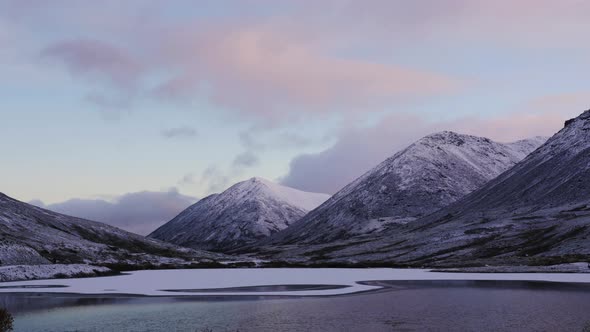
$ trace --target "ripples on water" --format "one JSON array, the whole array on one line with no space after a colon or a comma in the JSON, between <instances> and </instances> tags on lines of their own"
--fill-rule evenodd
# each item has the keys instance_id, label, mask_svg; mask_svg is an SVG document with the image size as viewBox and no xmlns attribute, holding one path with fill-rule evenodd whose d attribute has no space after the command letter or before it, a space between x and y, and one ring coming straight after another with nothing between
<instances>
[{"instance_id":1,"label":"ripples on water","mask_svg":"<svg viewBox=\"0 0 590 332\"><path fill-rule=\"evenodd\" d=\"M590 285L509 281L385 281L378 283L388 289L375 292L344 296L308 298L236 297L209 296L197 298L110 297L61 295L0 295L0 305L8 308L15 316L15 331L168 331L295 331L556 331L583 331L585 325L590 323Z\"/></svg>"}]
</instances>

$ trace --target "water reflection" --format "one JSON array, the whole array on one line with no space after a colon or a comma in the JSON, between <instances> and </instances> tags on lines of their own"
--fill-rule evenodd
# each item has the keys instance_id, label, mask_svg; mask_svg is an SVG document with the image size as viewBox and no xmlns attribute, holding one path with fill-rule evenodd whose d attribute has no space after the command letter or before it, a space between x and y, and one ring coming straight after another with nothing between
<instances>
[{"instance_id":1,"label":"water reflection","mask_svg":"<svg viewBox=\"0 0 590 332\"><path fill-rule=\"evenodd\" d=\"M79 295L59 294L50 294L36 293L22 294L18 293L12 294L7 293L0 295L0 307L3 307L13 314L17 314L49 309L69 307L80 306L104 305L126 303L141 303L141 298L107 297L80 297Z\"/></svg>"},{"instance_id":2,"label":"water reflection","mask_svg":"<svg viewBox=\"0 0 590 332\"><path fill-rule=\"evenodd\" d=\"M231 297L219 296L195 297L77 296L61 294L8 294L0 295L0 306L7 306L15 315L15 331L198 331L208 328L214 331L433 331L582 331L590 318L590 286L584 284L508 281L373 281L387 288L379 291L341 296L304 298L290 297Z\"/></svg>"},{"instance_id":3,"label":"water reflection","mask_svg":"<svg viewBox=\"0 0 590 332\"><path fill-rule=\"evenodd\" d=\"M391 289L430 288L446 288L450 287L457 288L504 289L535 290L536 291L563 291L586 292L590 292L590 284L586 283L569 283L538 281L524 281L502 280L386 280L382 281L367 281L358 283L374 286L379 286Z\"/></svg>"}]
</instances>

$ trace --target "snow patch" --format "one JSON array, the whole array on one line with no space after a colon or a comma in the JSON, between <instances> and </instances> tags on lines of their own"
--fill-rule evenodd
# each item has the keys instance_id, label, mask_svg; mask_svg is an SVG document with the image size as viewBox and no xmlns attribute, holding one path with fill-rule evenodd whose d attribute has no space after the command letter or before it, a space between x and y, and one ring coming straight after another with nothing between
<instances>
[{"instance_id":1,"label":"snow patch","mask_svg":"<svg viewBox=\"0 0 590 332\"><path fill-rule=\"evenodd\" d=\"M0 267L0 282L27 280L52 279L57 278L70 278L83 276L86 277L97 276L109 274L113 274L114 272L108 268L83 264L47 264L45 265L24 265L6 266ZM5 284L1 284L1 286L5 286Z\"/></svg>"},{"instance_id":2,"label":"snow patch","mask_svg":"<svg viewBox=\"0 0 590 332\"><path fill-rule=\"evenodd\" d=\"M301 208L308 211L312 210L320 205L330 198L330 195L321 193L314 193L301 191L293 188L277 184L268 180L259 177L255 177L245 182L254 185L258 183L263 184L269 192L271 194L290 204Z\"/></svg>"}]
</instances>

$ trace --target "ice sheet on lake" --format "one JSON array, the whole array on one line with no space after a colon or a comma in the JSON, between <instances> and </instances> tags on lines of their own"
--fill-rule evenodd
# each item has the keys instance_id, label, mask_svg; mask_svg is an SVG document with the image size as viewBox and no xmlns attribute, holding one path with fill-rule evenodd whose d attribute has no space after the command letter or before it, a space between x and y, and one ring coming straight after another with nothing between
<instances>
[{"instance_id":1,"label":"ice sheet on lake","mask_svg":"<svg viewBox=\"0 0 590 332\"><path fill-rule=\"evenodd\" d=\"M129 294L159 296L186 296L211 295L211 293L175 292L167 292L161 290L188 289L213 289L235 287L270 285L319 285L346 285L351 287L338 289L277 292L216 292L215 295L292 295L303 296L336 295L379 289L381 287L357 284L358 281L386 280L504 280L527 281L572 282L590 283L590 274L562 273L441 273L418 269L302 269L209 269L137 271L124 275L108 277L55 280L51 281L43 280L0 283L0 286L34 286L56 284L67 286L67 288L38 288L32 289L16 288L12 289L2 288L0 292L32 292L95 294Z\"/></svg>"}]
</instances>

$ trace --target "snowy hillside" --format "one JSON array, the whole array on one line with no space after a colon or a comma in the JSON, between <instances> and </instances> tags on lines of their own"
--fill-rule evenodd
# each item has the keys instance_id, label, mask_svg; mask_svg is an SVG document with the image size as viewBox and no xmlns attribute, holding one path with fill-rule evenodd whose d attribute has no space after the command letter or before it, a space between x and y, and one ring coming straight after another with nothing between
<instances>
[{"instance_id":1,"label":"snowy hillside","mask_svg":"<svg viewBox=\"0 0 590 332\"><path fill-rule=\"evenodd\" d=\"M184 211L172 220L152 233L151 237L179 245L189 247L209 250L224 251L264 238L285 228L328 199L330 195L304 192L276 184L262 178L253 178L236 184L220 194L216 194L206 197Z\"/></svg>"},{"instance_id":2,"label":"snowy hillside","mask_svg":"<svg viewBox=\"0 0 590 332\"><path fill-rule=\"evenodd\" d=\"M27 280L53 279L60 278L74 278L104 276L117 274L115 272L105 267L82 264L43 264L41 265L18 265L4 266L0 267L0 282L5 282Z\"/></svg>"},{"instance_id":3,"label":"snowy hillside","mask_svg":"<svg viewBox=\"0 0 590 332\"><path fill-rule=\"evenodd\" d=\"M534 137L530 138L509 143L506 143L512 150L519 154L523 156L527 156L533 151L544 144L550 137L538 136Z\"/></svg>"},{"instance_id":4,"label":"snowy hillside","mask_svg":"<svg viewBox=\"0 0 590 332\"><path fill-rule=\"evenodd\" d=\"M568 121L563 129L518 164L481 188L453 204L430 215L405 225L398 225L377 236L355 243L341 243L322 247L321 261L356 262L386 262L396 264L419 266L512 265L544 265L585 261L590 261L590 109L578 117ZM310 257L309 253L299 252L300 257ZM284 256L293 256L293 251L285 252ZM318 251L318 247L305 249Z\"/></svg>"},{"instance_id":5,"label":"snowy hillside","mask_svg":"<svg viewBox=\"0 0 590 332\"><path fill-rule=\"evenodd\" d=\"M42 209L13 199L0 193L0 265L19 265L59 263L69 264L78 263L99 265L104 264L133 265L152 264L157 265L163 263L174 264L186 262L210 261L217 259L220 255L188 249L181 248L152 239L147 239L141 236L104 224L68 216Z\"/></svg>"},{"instance_id":6,"label":"snowy hillside","mask_svg":"<svg viewBox=\"0 0 590 332\"><path fill-rule=\"evenodd\" d=\"M544 142L543 137L506 144L495 142L485 138L459 134L446 131L424 137L407 148L399 152L342 189L324 204L284 231L269 239L273 243L323 243L356 235L380 231L392 224L403 224L433 212L452 203L480 187L514 165Z\"/></svg>"}]
</instances>

